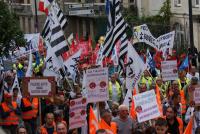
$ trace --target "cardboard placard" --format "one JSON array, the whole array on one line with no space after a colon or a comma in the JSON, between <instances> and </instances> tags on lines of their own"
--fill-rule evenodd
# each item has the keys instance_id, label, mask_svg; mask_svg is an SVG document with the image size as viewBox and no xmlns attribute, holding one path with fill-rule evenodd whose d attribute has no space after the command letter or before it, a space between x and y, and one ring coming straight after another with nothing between
<instances>
[{"instance_id":1,"label":"cardboard placard","mask_svg":"<svg viewBox=\"0 0 200 134\"><path fill-rule=\"evenodd\" d=\"M87 97L88 95L87 100L89 102L94 102L105 101L109 99L108 86L108 68L96 68L94 69L88 69L86 72L86 81Z\"/></svg>"},{"instance_id":2,"label":"cardboard placard","mask_svg":"<svg viewBox=\"0 0 200 134\"><path fill-rule=\"evenodd\" d=\"M70 107L69 116L70 114L69 121L69 129L79 128L80 127L84 126L87 121L86 118L87 113L86 112L87 101L86 98L76 98L78 99L74 99L70 100Z\"/></svg>"},{"instance_id":3,"label":"cardboard placard","mask_svg":"<svg viewBox=\"0 0 200 134\"><path fill-rule=\"evenodd\" d=\"M55 82L55 78L53 77L24 77L22 81L22 92L23 96L26 96L30 95L30 97L46 97L50 96L55 95L56 87Z\"/></svg>"},{"instance_id":4,"label":"cardboard placard","mask_svg":"<svg viewBox=\"0 0 200 134\"><path fill-rule=\"evenodd\" d=\"M158 105L156 99L156 95L154 90L149 90L151 91L147 91L143 93L138 94L134 96L133 97L135 105L135 109L137 114L137 118L139 123L152 119L153 119L160 116L160 111L159 113Z\"/></svg>"},{"instance_id":5,"label":"cardboard placard","mask_svg":"<svg viewBox=\"0 0 200 134\"><path fill-rule=\"evenodd\" d=\"M193 99L195 103L195 106L200 106L200 87L196 87L194 91L193 92Z\"/></svg>"},{"instance_id":6,"label":"cardboard placard","mask_svg":"<svg viewBox=\"0 0 200 134\"><path fill-rule=\"evenodd\" d=\"M167 61L162 61L161 64L161 68L162 72L161 70L162 79L165 81L171 80L175 80L179 77L178 76L177 61L175 60L171 60Z\"/></svg>"}]
</instances>

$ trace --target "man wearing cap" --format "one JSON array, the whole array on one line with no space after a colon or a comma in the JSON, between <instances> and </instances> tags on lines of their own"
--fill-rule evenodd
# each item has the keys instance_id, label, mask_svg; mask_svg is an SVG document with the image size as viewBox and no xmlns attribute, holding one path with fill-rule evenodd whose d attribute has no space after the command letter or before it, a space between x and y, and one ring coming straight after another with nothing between
<instances>
[{"instance_id":1,"label":"man wearing cap","mask_svg":"<svg viewBox=\"0 0 200 134\"><path fill-rule=\"evenodd\" d=\"M4 102L1 103L0 108L0 115L1 117L0 124L5 132L8 134L12 134L16 133L16 130L19 123L19 116L21 113L19 108L16 102L14 101L12 101L12 95L7 92L5 92L4 95Z\"/></svg>"}]
</instances>

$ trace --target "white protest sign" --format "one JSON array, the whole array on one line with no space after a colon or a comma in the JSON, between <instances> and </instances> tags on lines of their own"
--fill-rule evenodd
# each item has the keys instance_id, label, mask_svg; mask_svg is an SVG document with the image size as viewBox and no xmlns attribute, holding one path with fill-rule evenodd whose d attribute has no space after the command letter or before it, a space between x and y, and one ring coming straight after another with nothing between
<instances>
[{"instance_id":1,"label":"white protest sign","mask_svg":"<svg viewBox=\"0 0 200 134\"><path fill-rule=\"evenodd\" d=\"M160 116L160 111L159 113L158 105L156 99L155 91L153 90L149 90L151 91L147 91L143 93L138 94L134 96L133 97L135 105L136 112L137 114L137 118L139 123L152 119L153 119Z\"/></svg>"},{"instance_id":2,"label":"white protest sign","mask_svg":"<svg viewBox=\"0 0 200 134\"><path fill-rule=\"evenodd\" d=\"M69 122L69 129L72 129L81 127L85 125L86 121L86 107L87 105L86 98L80 98L76 99L70 100L70 106L69 115L70 113Z\"/></svg>"},{"instance_id":3,"label":"white protest sign","mask_svg":"<svg viewBox=\"0 0 200 134\"><path fill-rule=\"evenodd\" d=\"M162 72L161 70L162 79L165 81L172 80L176 80L178 77L177 62L176 60L169 60L167 61L162 61L161 64L161 68Z\"/></svg>"},{"instance_id":4,"label":"white protest sign","mask_svg":"<svg viewBox=\"0 0 200 134\"><path fill-rule=\"evenodd\" d=\"M28 85L29 92L31 96L41 95L42 96L48 96L50 91L51 91L51 83L47 80L30 80L29 84Z\"/></svg>"},{"instance_id":5,"label":"white protest sign","mask_svg":"<svg viewBox=\"0 0 200 134\"><path fill-rule=\"evenodd\" d=\"M55 93L55 81L54 77L38 77L40 78L32 77L24 77L23 79L22 86L23 90L21 91L23 91L23 95L29 95L33 97L45 97L50 95L54 95Z\"/></svg>"},{"instance_id":6,"label":"white protest sign","mask_svg":"<svg viewBox=\"0 0 200 134\"><path fill-rule=\"evenodd\" d=\"M193 98L196 106L199 106L200 104L200 87L196 88L195 88L193 95Z\"/></svg>"},{"instance_id":7,"label":"white protest sign","mask_svg":"<svg viewBox=\"0 0 200 134\"><path fill-rule=\"evenodd\" d=\"M94 102L105 101L109 99L108 90L108 68L98 68L94 69L88 69L86 72L86 89L88 90L87 93L88 98L87 98L88 100L86 101L90 102Z\"/></svg>"}]
</instances>

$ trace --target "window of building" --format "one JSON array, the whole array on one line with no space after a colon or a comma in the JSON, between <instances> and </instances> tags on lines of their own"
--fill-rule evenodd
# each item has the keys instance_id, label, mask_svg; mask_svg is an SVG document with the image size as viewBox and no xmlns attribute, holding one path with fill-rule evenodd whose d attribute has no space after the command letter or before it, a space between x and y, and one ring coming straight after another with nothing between
<instances>
[{"instance_id":1,"label":"window of building","mask_svg":"<svg viewBox=\"0 0 200 134\"><path fill-rule=\"evenodd\" d=\"M182 25L178 23L175 23L174 26L175 32L175 36L174 45L176 50L179 50L180 48L184 48L185 46L184 38L185 34L184 36L185 32L183 30Z\"/></svg>"},{"instance_id":2,"label":"window of building","mask_svg":"<svg viewBox=\"0 0 200 134\"><path fill-rule=\"evenodd\" d=\"M195 0L195 4L199 6L200 4L200 0Z\"/></svg>"},{"instance_id":3,"label":"window of building","mask_svg":"<svg viewBox=\"0 0 200 134\"><path fill-rule=\"evenodd\" d=\"M200 7L200 0L192 0L192 4L193 8L197 8Z\"/></svg>"},{"instance_id":4,"label":"window of building","mask_svg":"<svg viewBox=\"0 0 200 134\"><path fill-rule=\"evenodd\" d=\"M183 0L174 0L174 3L176 7L180 7L181 5L181 1Z\"/></svg>"}]
</instances>

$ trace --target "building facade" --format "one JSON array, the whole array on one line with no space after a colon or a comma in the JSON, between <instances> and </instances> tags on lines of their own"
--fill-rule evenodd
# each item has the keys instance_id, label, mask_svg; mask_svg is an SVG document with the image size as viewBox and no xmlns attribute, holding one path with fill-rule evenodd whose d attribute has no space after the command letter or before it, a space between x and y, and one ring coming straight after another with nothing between
<instances>
[{"instance_id":1,"label":"building facade","mask_svg":"<svg viewBox=\"0 0 200 134\"><path fill-rule=\"evenodd\" d=\"M69 25L67 26L65 30L66 36L70 35L72 33L76 34L77 33L80 37L84 37L90 35L93 39L97 40L99 36L105 35L107 26L106 25L107 21L105 13L105 0L57 0L60 6L64 13L67 17L69 21ZM12 10L19 16L20 26L23 32L26 33L32 33L41 32L44 24L45 23L46 15L43 13L37 10L38 22L38 29L36 29L36 14L35 9L39 9L38 8L39 4L39 0L36 0L37 6L37 8L35 6L35 0L10 0L9 4L11 9ZM132 5L136 4L136 0L122 0L123 7L128 8ZM91 11L92 13L89 12Z\"/></svg>"},{"instance_id":2,"label":"building facade","mask_svg":"<svg viewBox=\"0 0 200 134\"><path fill-rule=\"evenodd\" d=\"M171 0L171 10L173 14L173 15L171 18L171 24L174 29L175 29L176 33L176 38L175 42L179 48L183 46L189 47L190 46L189 41L189 13L188 0ZM193 25L194 43L195 47L199 50L200 50L200 0L192 0L192 4L193 20Z\"/></svg>"},{"instance_id":3,"label":"building facade","mask_svg":"<svg viewBox=\"0 0 200 134\"><path fill-rule=\"evenodd\" d=\"M188 0L171 0L171 8L172 16L170 20L171 25L171 29L176 31L174 46L175 46L177 50L184 47L186 48L190 46L189 41L189 13ZM147 16L156 15L162 6L165 1L166 0L137 0L137 4L139 16ZM199 50L200 50L200 0L192 0L193 21L193 25L194 43L195 47Z\"/></svg>"}]
</instances>

